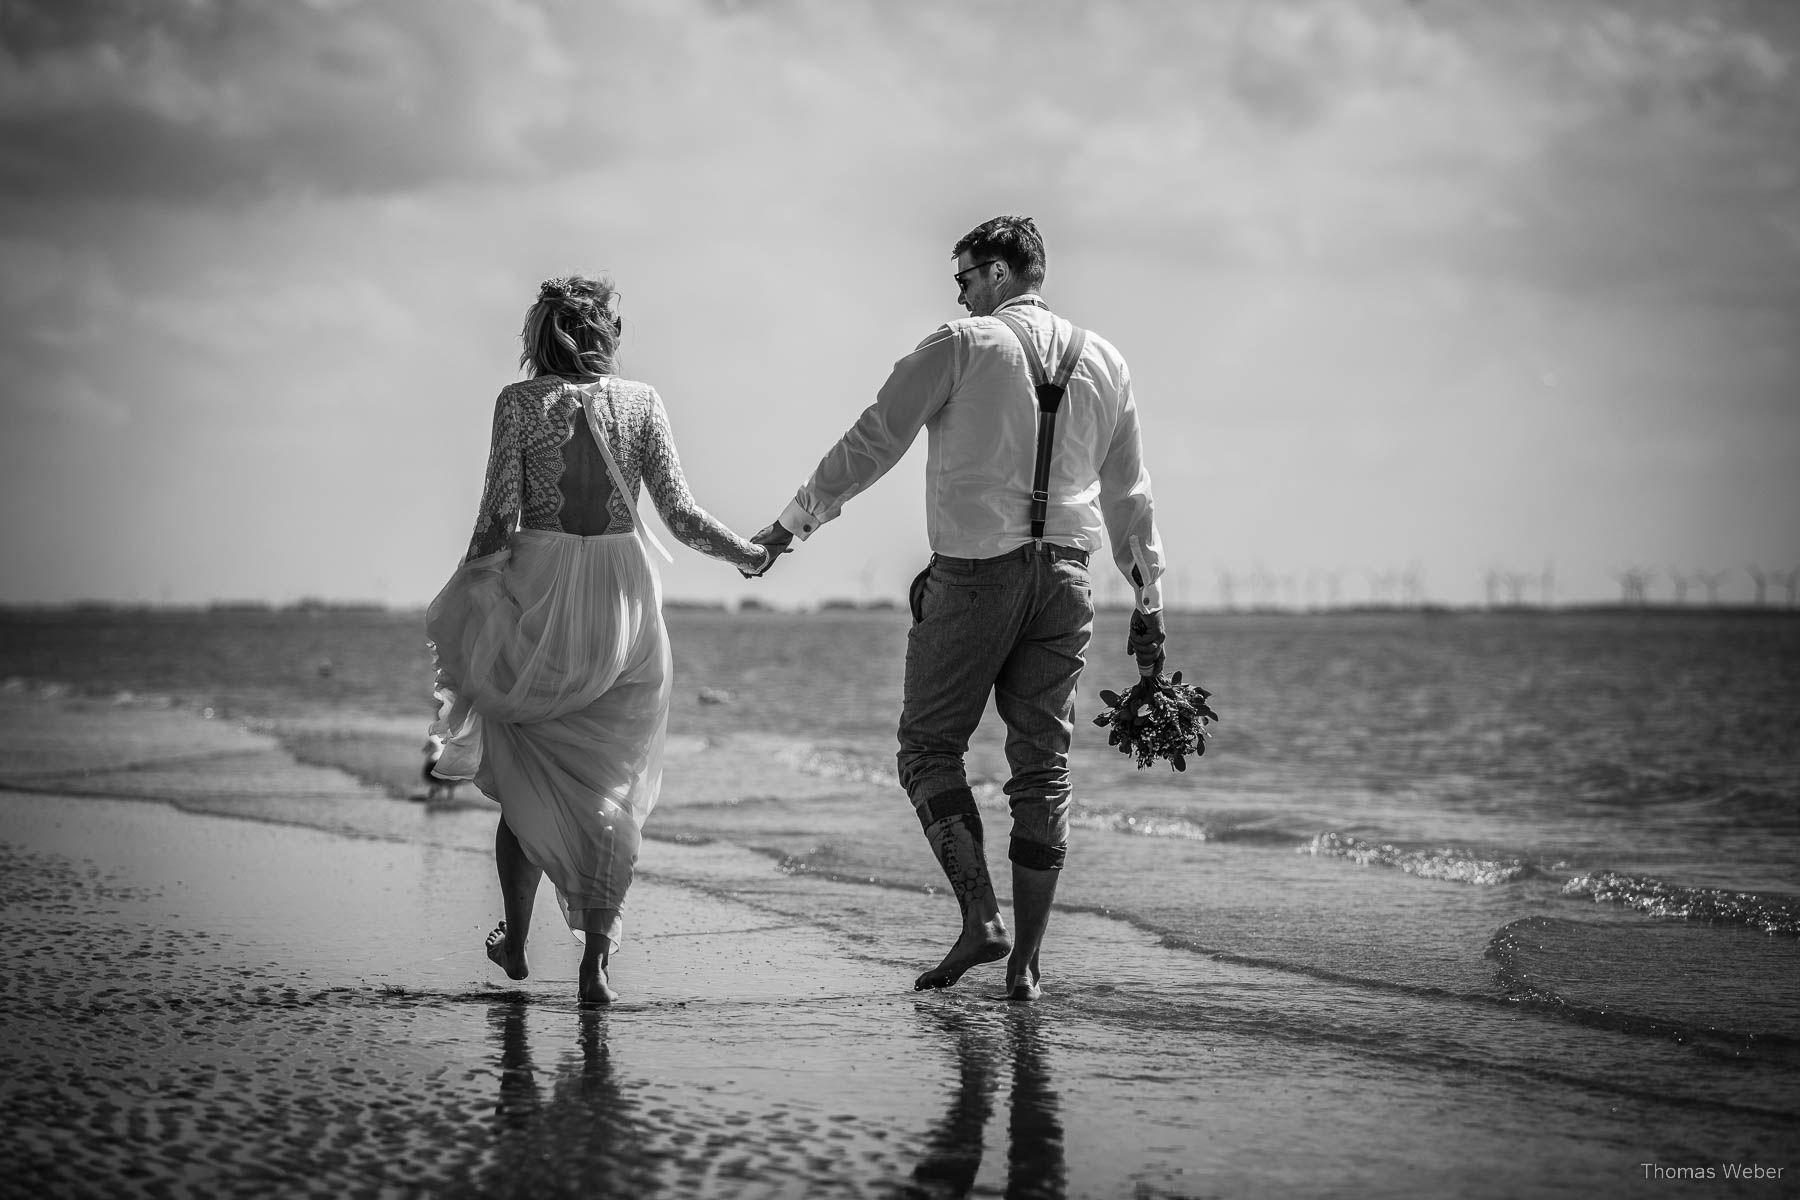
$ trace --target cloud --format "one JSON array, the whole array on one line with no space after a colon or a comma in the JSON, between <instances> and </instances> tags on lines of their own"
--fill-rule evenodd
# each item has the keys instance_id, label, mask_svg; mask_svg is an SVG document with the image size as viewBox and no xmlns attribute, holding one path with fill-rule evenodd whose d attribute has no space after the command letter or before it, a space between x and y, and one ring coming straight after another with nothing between
<instances>
[{"instance_id":1,"label":"cloud","mask_svg":"<svg viewBox=\"0 0 1800 1200\"><path fill-rule=\"evenodd\" d=\"M1752 0L1218 0L1079 3L1074 0L782 0L758 4L692 0L15 0L0 4L0 380L16 471L7 496L31 496L84 456L107 421L129 416L141 491L122 504L125 476L91 469L71 530L123 513L118 539L138 538L214 462L247 500L233 514L269 525L269 545L398 504L403 525L463 540L493 386L511 373L518 312L536 278L576 266L617 268L628 292L630 364L666 389L699 490L726 515L775 475L799 474L890 359L945 313L948 242L994 211L1032 212L1051 238L1052 298L1126 347L1172 463L1157 479L1171 511L1229 494L1239 511L1181 553L1246 558L1316 525L1323 479L1358 497L1371 477L1416 486L1415 460L1462 464L1442 447L1478 444L1496 480L1542 461L1545 437L1573 458L1643 439L1643 413L1659 405L1679 437L1717 440L1734 420L1772 446L1792 447L1793 326L1800 309L1800 101L1795 92L1800 7ZM874 544L919 544L914 485L875 493L847 517L861 533L819 547L859 571ZM1472 545L1494 521L1449 479L1438 519ZM766 434L765 403L808 444L785 437L753 479L734 456ZM1515 421L1522 409L1590 416L1576 431ZM1580 509L1580 482L1546 492L1546 508ZM1292 467L1272 474L1257 458L1266 445ZM285 504L261 491L282 468ZM1389 522L1404 533L1418 490Z\"/></svg>"},{"instance_id":2,"label":"cloud","mask_svg":"<svg viewBox=\"0 0 1800 1200\"><path fill-rule=\"evenodd\" d=\"M1381 9L1340 3L1319 5L1245 5L1232 43L1226 80L1230 95L1268 125L1293 129L1309 127L1371 93L1426 92L1453 84L1469 65L1466 47L1448 30L1432 26L1413 5Z\"/></svg>"},{"instance_id":3,"label":"cloud","mask_svg":"<svg viewBox=\"0 0 1800 1200\"><path fill-rule=\"evenodd\" d=\"M221 358L281 362L290 370L300 349L319 342L339 345L357 342L367 347L393 347L426 334L417 318L384 286L341 265L322 270L317 278L250 279L234 273L196 281L193 288L166 291L139 303L131 314L145 334Z\"/></svg>"},{"instance_id":4,"label":"cloud","mask_svg":"<svg viewBox=\"0 0 1800 1200\"><path fill-rule=\"evenodd\" d=\"M1794 257L1800 91L1793 62L1800 24L1778 6L1525 0L1521 4L1321 2L884 4L871 0L798 0L761 4L668 0L556 5L534 0L192 0L179 6L28 0L0 11L0 188L44 202L253 203L286 196L413 195L460 183L542 192L580 180L590 206L623 214L656 179L708 177L679 207L707 238L771 232L761 219L786 208L803 228L820 209L844 209L842 225L909 218L919 179L941 180L944 197L1029 197L1040 218L1193 264L1344 273L1415 269L1560 278L1566 288L1665 285L1673 275L1711 293L1778 291Z\"/></svg>"},{"instance_id":5,"label":"cloud","mask_svg":"<svg viewBox=\"0 0 1800 1200\"><path fill-rule=\"evenodd\" d=\"M9 438L21 436L25 426L68 425L114 428L129 420L129 410L96 381L93 366L117 354L129 300L104 256L87 247L72 248L19 237L0 238L0 382L0 414Z\"/></svg>"},{"instance_id":6,"label":"cloud","mask_svg":"<svg viewBox=\"0 0 1800 1200\"><path fill-rule=\"evenodd\" d=\"M118 400L106 394L79 370L67 369L33 381L33 385L17 392L15 402L18 410L7 412L6 424L13 427L22 424L26 418L49 421L58 425L83 427L109 434L128 424L132 419L130 409Z\"/></svg>"},{"instance_id":7,"label":"cloud","mask_svg":"<svg viewBox=\"0 0 1800 1200\"><path fill-rule=\"evenodd\" d=\"M1682 292L1713 304L1800 305L1799 258L1783 217L1800 207L1796 170L1800 161L1800 80L1793 57L1800 25L1790 18L1767 25L1726 24L1714 9L1665 13L1606 7L1527 28L1492 32L1488 39L1516 65L1520 94L1537 107L1543 141L1526 169L1500 181L1497 193L1512 221L1483 251L1487 266L1589 297L1629 295L1659 302ZM1734 11L1771 18L1786 6L1749 5Z\"/></svg>"},{"instance_id":8,"label":"cloud","mask_svg":"<svg viewBox=\"0 0 1800 1200\"><path fill-rule=\"evenodd\" d=\"M93 247L17 236L0 237L0 325L6 333L0 344L26 344L46 351L73 352L100 346L126 304L122 288L103 254Z\"/></svg>"},{"instance_id":9,"label":"cloud","mask_svg":"<svg viewBox=\"0 0 1800 1200\"><path fill-rule=\"evenodd\" d=\"M535 189L596 170L621 189L652 163L705 164L725 189L777 179L820 195L856 197L868 181L925 170L969 193L1036 192L1080 220L1183 244L1185 254L1357 268L1396 257L1465 254L1486 269L1530 252L1508 230L1579 252L1595 218L1579 213L1566 240L1554 228L1586 189L1642 171L1716 176L1714 140L1792 183L1794 84L1788 30L1667 6L1548 3L1518 5L1313 3L891 5L861 0L722 5L691 0L574 5L466 0L205 0L153 6L34 0L0 15L0 183L16 196L255 201L276 194L401 194L466 179ZM1657 196L1616 196L1626 208L1657 203ZM1773 215L1754 221L1785 241Z\"/></svg>"},{"instance_id":10,"label":"cloud","mask_svg":"<svg viewBox=\"0 0 1800 1200\"><path fill-rule=\"evenodd\" d=\"M1680 289L1717 301L1790 304L1800 300L1792 213L1800 209L1800 84L1794 65L1800 22L1780 6L1671 6L1643 4L1463 5L1259 4L1247 12L1227 56L1219 96L1196 85L1187 108L1118 128L1088 126L1091 171L1069 171L1068 184L1096 217L1136 193L1156 217L1194 236L1170 239L1205 259L1260 270L1439 272L1542 282L1591 297L1663 296Z\"/></svg>"},{"instance_id":11,"label":"cloud","mask_svg":"<svg viewBox=\"0 0 1800 1200\"><path fill-rule=\"evenodd\" d=\"M570 114L570 63L540 10L520 1L419 0L409 3L238 2L234 0L128 6L65 0L30 0L5 7L0 23L0 183L16 195L144 196L173 201L257 197L280 190L381 191L450 178L530 168Z\"/></svg>"},{"instance_id":12,"label":"cloud","mask_svg":"<svg viewBox=\"0 0 1800 1200\"><path fill-rule=\"evenodd\" d=\"M1560 85L1564 95L1581 99L1596 109L1643 115L1667 111L1714 113L1734 119L1769 109L1771 101L1794 98L1791 55L1769 40L1771 35L1755 28L1725 25L1715 12L1704 9L1663 17L1609 7L1582 19L1553 23L1540 59L1548 79Z\"/></svg>"}]
</instances>

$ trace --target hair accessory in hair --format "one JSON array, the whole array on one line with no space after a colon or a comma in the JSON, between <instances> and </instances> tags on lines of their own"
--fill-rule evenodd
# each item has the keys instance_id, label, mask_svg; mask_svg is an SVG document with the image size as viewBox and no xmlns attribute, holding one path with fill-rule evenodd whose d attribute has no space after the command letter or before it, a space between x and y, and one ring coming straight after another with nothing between
<instances>
[{"instance_id":1,"label":"hair accessory in hair","mask_svg":"<svg viewBox=\"0 0 1800 1200\"><path fill-rule=\"evenodd\" d=\"M540 299L552 299L567 300L573 298L574 293L572 285L574 281L568 277L556 277L542 281L540 285Z\"/></svg>"}]
</instances>

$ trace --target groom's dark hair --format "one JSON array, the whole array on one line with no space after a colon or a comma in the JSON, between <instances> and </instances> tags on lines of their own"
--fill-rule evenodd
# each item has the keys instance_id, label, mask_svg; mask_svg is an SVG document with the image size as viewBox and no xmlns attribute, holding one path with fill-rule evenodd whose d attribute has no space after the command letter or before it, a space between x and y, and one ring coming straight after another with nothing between
<instances>
[{"instance_id":1,"label":"groom's dark hair","mask_svg":"<svg viewBox=\"0 0 1800 1200\"><path fill-rule=\"evenodd\" d=\"M1033 290L1042 286L1046 269L1043 240L1031 217L1004 215L989 220L977 226L956 243L951 252L953 258L967 253L974 259L996 258L1001 260Z\"/></svg>"}]
</instances>

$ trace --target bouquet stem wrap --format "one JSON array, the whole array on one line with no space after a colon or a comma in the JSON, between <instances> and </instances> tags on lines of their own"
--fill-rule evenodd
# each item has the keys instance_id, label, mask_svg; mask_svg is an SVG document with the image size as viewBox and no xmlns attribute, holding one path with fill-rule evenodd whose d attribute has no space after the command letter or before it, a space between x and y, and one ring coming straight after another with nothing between
<instances>
[{"instance_id":1,"label":"bouquet stem wrap","mask_svg":"<svg viewBox=\"0 0 1800 1200\"><path fill-rule=\"evenodd\" d=\"M1187 757L1204 755L1210 725L1220 719L1207 702L1212 693L1194 684L1183 684L1181 671L1169 676L1145 674L1122 696L1110 690L1102 690L1099 697L1108 707L1094 719L1095 726L1110 727L1109 744L1134 757L1139 770L1166 759L1175 771L1185 771Z\"/></svg>"}]
</instances>

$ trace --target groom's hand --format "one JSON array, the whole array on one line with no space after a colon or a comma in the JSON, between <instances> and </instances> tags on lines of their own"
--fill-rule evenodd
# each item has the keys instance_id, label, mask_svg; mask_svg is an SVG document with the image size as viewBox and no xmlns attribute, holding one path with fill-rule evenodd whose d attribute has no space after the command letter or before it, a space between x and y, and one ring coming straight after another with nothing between
<instances>
[{"instance_id":1,"label":"groom's hand","mask_svg":"<svg viewBox=\"0 0 1800 1200\"><path fill-rule=\"evenodd\" d=\"M764 566L758 571L746 571L740 572L747 578L758 578L767 573L782 554L790 552L794 534L788 530L777 520L764 528L750 539L753 543L767 547L769 551L769 556Z\"/></svg>"},{"instance_id":2,"label":"groom's hand","mask_svg":"<svg viewBox=\"0 0 1800 1200\"><path fill-rule=\"evenodd\" d=\"M1162 610L1150 612L1133 611L1130 621L1128 640L1128 653L1136 658L1141 675L1161 674L1165 660L1163 648L1166 636Z\"/></svg>"}]
</instances>

